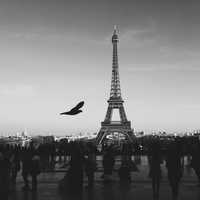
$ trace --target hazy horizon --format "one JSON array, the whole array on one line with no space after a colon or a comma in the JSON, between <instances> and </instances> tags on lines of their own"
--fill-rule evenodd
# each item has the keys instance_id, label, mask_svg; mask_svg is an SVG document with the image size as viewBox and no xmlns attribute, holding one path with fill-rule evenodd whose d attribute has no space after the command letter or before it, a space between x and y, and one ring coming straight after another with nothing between
<instances>
[{"instance_id":1,"label":"hazy horizon","mask_svg":"<svg viewBox=\"0 0 200 200\"><path fill-rule=\"evenodd\" d=\"M199 38L200 32L200 2L183 0L163 1L149 1L127 0L122 2L118 0L86 1L50 0L46 1L38 0L0 0L0 116L0 134L7 133L21 132L25 129L30 133L62 133L97 132L100 128L100 122L103 121L106 113L111 83L112 51L111 37L114 25L118 25L119 31L119 67L122 95L127 116L135 130L154 131L161 130L170 132L195 130L200 128L199 122L200 110L200 96L199 92L200 80L200 42ZM76 116L71 117L58 115L59 113L69 109L82 100L86 101L83 112Z\"/></svg>"}]
</instances>

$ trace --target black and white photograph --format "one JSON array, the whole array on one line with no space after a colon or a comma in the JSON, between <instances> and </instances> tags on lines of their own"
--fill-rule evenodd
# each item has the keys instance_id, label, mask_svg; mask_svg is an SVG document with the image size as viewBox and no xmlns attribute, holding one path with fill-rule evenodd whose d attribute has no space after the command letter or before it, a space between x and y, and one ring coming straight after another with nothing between
<instances>
[{"instance_id":1,"label":"black and white photograph","mask_svg":"<svg viewBox=\"0 0 200 200\"><path fill-rule=\"evenodd\" d=\"M196 0L0 0L0 200L200 200L200 12L200 1Z\"/></svg>"}]
</instances>

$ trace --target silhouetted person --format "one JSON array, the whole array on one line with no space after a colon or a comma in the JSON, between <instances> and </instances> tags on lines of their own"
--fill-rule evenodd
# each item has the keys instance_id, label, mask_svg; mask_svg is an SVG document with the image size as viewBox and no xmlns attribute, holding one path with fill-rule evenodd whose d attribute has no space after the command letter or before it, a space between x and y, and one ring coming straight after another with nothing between
<instances>
[{"instance_id":1,"label":"silhouetted person","mask_svg":"<svg viewBox=\"0 0 200 200\"><path fill-rule=\"evenodd\" d=\"M183 174L183 169L182 162L180 144L177 142L179 141L172 141L168 147L167 155L166 160L166 166L168 170L168 179L172 190L172 194L173 200L177 200L178 198L179 189L179 185L181 178Z\"/></svg>"},{"instance_id":2,"label":"silhouetted person","mask_svg":"<svg viewBox=\"0 0 200 200\"><path fill-rule=\"evenodd\" d=\"M152 180L153 196L153 197L155 200L159 199L159 192L161 176L161 166L160 166L162 162L161 152L161 148L159 142L160 141L154 141L152 144L150 149L149 150L149 166L150 168L149 175Z\"/></svg>"},{"instance_id":3,"label":"silhouetted person","mask_svg":"<svg viewBox=\"0 0 200 200\"><path fill-rule=\"evenodd\" d=\"M109 147L106 151L103 157L103 165L104 171L103 178L104 176L104 181L109 181L111 178L112 173L114 166L115 160L113 150Z\"/></svg>"},{"instance_id":4,"label":"silhouetted person","mask_svg":"<svg viewBox=\"0 0 200 200\"><path fill-rule=\"evenodd\" d=\"M29 183L28 176L30 175L32 159L32 153L30 149L26 148L24 150L23 148L22 157L22 176L24 181L24 185L22 189L24 190L28 190L30 189L29 187Z\"/></svg>"},{"instance_id":5,"label":"silhouetted person","mask_svg":"<svg viewBox=\"0 0 200 200\"><path fill-rule=\"evenodd\" d=\"M71 156L70 165L69 169L62 182L61 189L62 189L67 192L70 196L77 197L81 197L83 186L83 171L84 159L82 151L78 143L73 143L71 149Z\"/></svg>"},{"instance_id":6,"label":"silhouetted person","mask_svg":"<svg viewBox=\"0 0 200 200\"><path fill-rule=\"evenodd\" d=\"M19 152L17 151L13 153L10 160L11 162L11 179L13 184L15 185L16 183L17 174L20 170L20 159Z\"/></svg>"},{"instance_id":7,"label":"silhouetted person","mask_svg":"<svg viewBox=\"0 0 200 200\"><path fill-rule=\"evenodd\" d=\"M121 186L125 186L131 182L131 160L127 159L127 157L123 156L122 158L122 162L120 167L118 171L119 179L120 177L120 182Z\"/></svg>"},{"instance_id":8,"label":"silhouetted person","mask_svg":"<svg viewBox=\"0 0 200 200\"><path fill-rule=\"evenodd\" d=\"M37 190L37 177L40 173L41 172L40 163L40 159L39 155L36 154L32 157L31 164L30 174L32 178L32 190L35 191Z\"/></svg>"},{"instance_id":9,"label":"silhouetted person","mask_svg":"<svg viewBox=\"0 0 200 200\"><path fill-rule=\"evenodd\" d=\"M131 188L131 172L133 169L132 164L133 164L131 160L129 155L122 155L122 159L120 167L118 170L118 175L120 180L119 183L120 188L119 189L119 194L117 195L119 199L123 199L126 200L130 198L129 195L129 191Z\"/></svg>"},{"instance_id":10,"label":"silhouetted person","mask_svg":"<svg viewBox=\"0 0 200 200\"><path fill-rule=\"evenodd\" d=\"M134 145L134 162L136 165L140 165L141 163L141 147L140 146L137 142L137 140Z\"/></svg>"},{"instance_id":11,"label":"silhouetted person","mask_svg":"<svg viewBox=\"0 0 200 200\"><path fill-rule=\"evenodd\" d=\"M39 149L38 147L39 156L40 154L41 166L41 170L44 171L47 169L47 164L48 166L47 161L48 163L47 159L48 160L46 153L47 154L45 149L45 145L44 144L40 144Z\"/></svg>"},{"instance_id":12,"label":"silhouetted person","mask_svg":"<svg viewBox=\"0 0 200 200\"><path fill-rule=\"evenodd\" d=\"M35 149L33 148L32 143L29 148L27 148L23 149L22 158L22 174L24 182L23 190L28 190L30 189L29 184L29 178L28 180L29 175L31 176L32 180L32 189L34 192L37 188L37 176L40 172L40 159L38 155L38 154L35 153Z\"/></svg>"},{"instance_id":13,"label":"silhouetted person","mask_svg":"<svg viewBox=\"0 0 200 200\"><path fill-rule=\"evenodd\" d=\"M1 199L8 200L9 191L10 179L10 170L11 166L10 162L7 157L0 152L0 197Z\"/></svg>"},{"instance_id":14,"label":"silhouetted person","mask_svg":"<svg viewBox=\"0 0 200 200\"><path fill-rule=\"evenodd\" d=\"M192 158L191 162L191 166L194 170L197 176L198 180L198 186L200 186L200 158L199 160L200 152L200 142L196 139L193 143L191 152Z\"/></svg>"},{"instance_id":15,"label":"silhouetted person","mask_svg":"<svg viewBox=\"0 0 200 200\"><path fill-rule=\"evenodd\" d=\"M94 182L94 176L96 169L96 160L95 149L91 146L89 146L88 154L86 159L85 160L85 171L88 178L88 186L91 187L93 186Z\"/></svg>"},{"instance_id":16,"label":"silhouetted person","mask_svg":"<svg viewBox=\"0 0 200 200\"><path fill-rule=\"evenodd\" d=\"M55 143L53 142L49 144L49 154L50 160L49 158L50 162L49 160L50 169L54 169L55 167L55 151L56 151L55 147Z\"/></svg>"}]
</instances>

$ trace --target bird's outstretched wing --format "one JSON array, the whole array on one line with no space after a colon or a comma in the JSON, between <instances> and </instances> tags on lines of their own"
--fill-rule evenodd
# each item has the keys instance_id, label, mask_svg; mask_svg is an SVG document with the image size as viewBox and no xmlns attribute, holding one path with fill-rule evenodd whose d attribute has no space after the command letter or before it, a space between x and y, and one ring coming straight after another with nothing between
<instances>
[{"instance_id":1,"label":"bird's outstretched wing","mask_svg":"<svg viewBox=\"0 0 200 200\"><path fill-rule=\"evenodd\" d=\"M70 110L70 112L72 112L78 110L82 107L83 107L84 103L84 101L82 101L78 103L75 107Z\"/></svg>"},{"instance_id":2,"label":"bird's outstretched wing","mask_svg":"<svg viewBox=\"0 0 200 200\"><path fill-rule=\"evenodd\" d=\"M62 112L64 113L60 113L60 115L69 115L69 112Z\"/></svg>"},{"instance_id":3,"label":"bird's outstretched wing","mask_svg":"<svg viewBox=\"0 0 200 200\"><path fill-rule=\"evenodd\" d=\"M81 110L75 110L77 111L72 111L60 113L60 115L75 115L83 111Z\"/></svg>"}]
</instances>

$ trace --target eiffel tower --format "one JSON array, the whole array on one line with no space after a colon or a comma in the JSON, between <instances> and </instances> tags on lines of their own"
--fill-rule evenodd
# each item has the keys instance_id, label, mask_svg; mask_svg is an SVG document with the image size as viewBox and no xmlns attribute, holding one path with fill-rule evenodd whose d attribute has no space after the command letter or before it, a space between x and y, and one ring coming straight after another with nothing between
<instances>
[{"instance_id":1,"label":"eiffel tower","mask_svg":"<svg viewBox=\"0 0 200 200\"><path fill-rule=\"evenodd\" d=\"M108 104L107 112L105 118L103 122L101 122L101 128L96 138L96 144L101 144L107 135L114 133L120 133L126 136L127 139L131 142L133 142L134 136L133 130L131 128L131 122L127 120L126 114L125 111L123 104L124 102L121 96L120 82L119 75L118 57L117 48L117 44L119 41L116 28L115 26L114 31L114 32L112 36L113 52L112 69L112 77L111 84L110 97L108 101L107 100ZM118 109L119 113L120 120L118 121L112 121L113 109Z\"/></svg>"}]
</instances>

